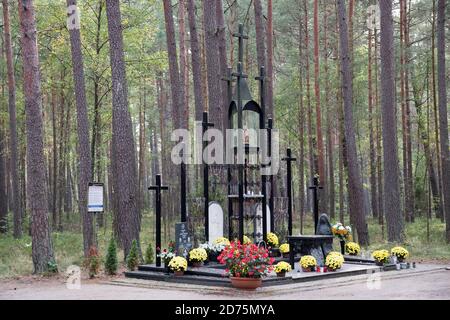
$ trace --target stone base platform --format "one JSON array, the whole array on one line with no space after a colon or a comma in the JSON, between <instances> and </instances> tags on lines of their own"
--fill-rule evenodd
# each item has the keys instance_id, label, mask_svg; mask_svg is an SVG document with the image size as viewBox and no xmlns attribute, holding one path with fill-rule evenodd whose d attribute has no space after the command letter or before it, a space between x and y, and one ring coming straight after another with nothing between
<instances>
[{"instance_id":1,"label":"stone base platform","mask_svg":"<svg viewBox=\"0 0 450 320\"><path fill-rule=\"evenodd\" d=\"M231 287L230 281L226 275L223 266L216 264L211 264L206 266L195 268L189 267L183 276L176 276L172 273L167 274L165 268L152 265L140 265L137 271L130 272L126 272L125 276L129 278L160 281L176 283L194 284L198 285L222 287ZM320 272L302 272L300 267L297 262L293 271L287 274L285 278L277 277L276 273L272 273L267 277L263 278L263 287L299 283L327 279L365 274L383 271L395 270L395 265L390 265L382 267L378 267L372 263L366 262L346 261L341 269L334 272L318 273Z\"/></svg>"}]
</instances>

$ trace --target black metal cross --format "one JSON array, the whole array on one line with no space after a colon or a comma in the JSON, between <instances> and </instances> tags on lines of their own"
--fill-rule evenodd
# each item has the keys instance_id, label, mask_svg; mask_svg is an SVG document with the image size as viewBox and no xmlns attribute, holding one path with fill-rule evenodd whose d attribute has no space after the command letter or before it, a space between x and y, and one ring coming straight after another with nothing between
<instances>
[{"instance_id":1,"label":"black metal cross","mask_svg":"<svg viewBox=\"0 0 450 320\"><path fill-rule=\"evenodd\" d=\"M155 252L156 256L156 266L159 267L161 266L161 259L159 256L161 249L161 191L165 191L169 190L169 186L163 186L161 180L161 175L157 174L156 177L156 185L149 187L149 190L156 191L155 203L156 223L156 237L155 244L156 248Z\"/></svg>"},{"instance_id":2,"label":"black metal cross","mask_svg":"<svg viewBox=\"0 0 450 320\"><path fill-rule=\"evenodd\" d=\"M238 33L234 33L233 36L234 37L238 38L239 56L239 62L243 62L244 53L243 50L244 50L243 41L245 39L249 39L249 37L248 36L244 34L244 28L243 24L239 24L239 31Z\"/></svg>"},{"instance_id":3,"label":"black metal cross","mask_svg":"<svg viewBox=\"0 0 450 320\"><path fill-rule=\"evenodd\" d=\"M208 164L203 157L203 153L202 151L203 167L203 181L204 203L204 208L205 230L205 241L208 242L209 240L209 214L208 210L209 202L209 168ZM205 134L209 128L214 127L214 124L209 122L208 117L208 112L203 112L202 133L202 140ZM207 149L207 141L203 141L203 150Z\"/></svg>"},{"instance_id":4,"label":"black metal cross","mask_svg":"<svg viewBox=\"0 0 450 320\"><path fill-rule=\"evenodd\" d=\"M293 230L292 215L292 162L294 162L298 159L292 157L292 150L288 147L286 156L281 160L286 161L287 165L287 185L288 207L288 232L291 237L292 235Z\"/></svg>"},{"instance_id":5,"label":"black metal cross","mask_svg":"<svg viewBox=\"0 0 450 320\"><path fill-rule=\"evenodd\" d=\"M314 177L313 180L313 186L309 187L310 190L313 190L313 203L314 207L313 208L314 215L315 229L315 233L317 232L317 228L319 216L319 204L318 191L322 189L323 189L323 187L319 185L319 179L316 177Z\"/></svg>"}]
</instances>

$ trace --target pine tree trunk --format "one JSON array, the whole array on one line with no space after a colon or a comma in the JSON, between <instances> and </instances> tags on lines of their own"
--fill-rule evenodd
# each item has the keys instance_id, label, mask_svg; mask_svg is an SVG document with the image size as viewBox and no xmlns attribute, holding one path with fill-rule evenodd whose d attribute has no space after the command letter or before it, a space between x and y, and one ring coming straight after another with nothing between
<instances>
[{"instance_id":1,"label":"pine tree trunk","mask_svg":"<svg viewBox=\"0 0 450 320\"><path fill-rule=\"evenodd\" d=\"M85 258L88 256L90 247L95 245L95 238L93 226L93 218L92 214L88 212L88 185L92 176L91 167L91 160L89 134L89 125L85 85L83 56L81 46L81 42L80 29L73 28L69 31L70 35L72 56L73 72L75 87L75 92L77 111L78 159L79 163L78 190L79 199L78 206L79 213L82 218L83 232L83 245ZM67 0L68 7L77 5L76 0Z\"/></svg>"},{"instance_id":2,"label":"pine tree trunk","mask_svg":"<svg viewBox=\"0 0 450 320\"><path fill-rule=\"evenodd\" d=\"M273 39L274 35L273 18L273 0L268 0L267 5L268 9L267 10L267 106L268 104L267 113L268 115L275 119L274 102L274 43Z\"/></svg>"},{"instance_id":3,"label":"pine tree trunk","mask_svg":"<svg viewBox=\"0 0 450 320\"><path fill-rule=\"evenodd\" d=\"M439 106L439 114L441 159L442 167L442 179L445 220L446 220L446 236L447 242L450 242L450 159L449 140L448 123L447 100L446 67L445 46L446 42L445 35L445 27L446 18L445 14L446 4L446 0L439 0L437 10L437 51L438 73L438 84Z\"/></svg>"},{"instance_id":4,"label":"pine tree trunk","mask_svg":"<svg viewBox=\"0 0 450 320\"><path fill-rule=\"evenodd\" d=\"M258 69L266 65L266 53L265 36L265 32L263 12L262 7L261 0L253 0L254 8L255 19L256 41L257 57L258 65Z\"/></svg>"},{"instance_id":5,"label":"pine tree trunk","mask_svg":"<svg viewBox=\"0 0 450 320\"><path fill-rule=\"evenodd\" d=\"M192 63L193 83L195 103L195 121L201 121L203 112L205 110L204 105L204 98L202 89L203 85L201 54L201 50L200 46L199 41L196 23L195 8L195 0L187 0L189 21L190 39L191 55Z\"/></svg>"},{"instance_id":6,"label":"pine tree trunk","mask_svg":"<svg viewBox=\"0 0 450 320\"><path fill-rule=\"evenodd\" d=\"M14 230L13 234L16 239L22 237L22 222L23 210L20 198L20 184L18 166L19 159L18 156L18 138L17 131L16 108L16 100L15 77L14 70L13 53L11 40L10 19L8 0L2 0L3 6L3 18L5 41L5 49L8 79L8 88L9 94L8 98L9 112L9 137L10 143L9 147L10 151L10 169L12 188L13 207L12 208L14 216Z\"/></svg>"},{"instance_id":7,"label":"pine tree trunk","mask_svg":"<svg viewBox=\"0 0 450 320\"><path fill-rule=\"evenodd\" d=\"M122 27L121 21L120 0L108 0L106 3L106 9L108 24L108 31L110 42L110 59L112 76L113 114L113 136L112 140L113 146L113 162L114 174L113 179L115 196L117 197L117 212L116 212L119 237L123 247L125 256L129 253L133 239L139 244L139 229L140 231L139 218L140 214L137 202L138 195L136 190L137 186L136 154L131 117L129 112L126 73L124 59Z\"/></svg>"},{"instance_id":8,"label":"pine tree trunk","mask_svg":"<svg viewBox=\"0 0 450 320\"><path fill-rule=\"evenodd\" d=\"M318 0L314 0L314 68L314 76L315 82L314 87L315 91L316 119L316 133L317 143L318 165L318 173L321 185L325 186L327 185L325 172L324 151L324 146L322 132L321 100L320 95L320 85L319 72L320 68L319 55L319 31L318 10L319 12L318 4ZM320 205L322 209L321 212L327 212L326 208L327 198L325 190L322 194Z\"/></svg>"},{"instance_id":9,"label":"pine tree trunk","mask_svg":"<svg viewBox=\"0 0 450 320\"><path fill-rule=\"evenodd\" d=\"M39 59L36 34L37 36L34 4L32 0L24 0L19 3L19 17L22 39L22 46L24 89L27 136L27 196L29 201L31 216L32 257L34 268L34 273L41 273L45 272L49 269L49 265L54 259L48 215L48 198L45 185L46 177L45 168L43 134L43 123L41 101L40 76L39 71Z\"/></svg>"},{"instance_id":10,"label":"pine tree trunk","mask_svg":"<svg viewBox=\"0 0 450 320\"><path fill-rule=\"evenodd\" d=\"M207 72L208 94L208 102L209 104L208 109L210 114L211 120L215 124L215 129L222 130L223 128L223 114L221 96L221 82L218 40L216 33L217 29L216 14L216 7L217 3L214 1L207 2L209 1L204 0L203 3L204 27L205 33L205 47Z\"/></svg>"},{"instance_id":11,"label":"pine tree trunk","mask_svg":"<svg viewBox=\"0 0 450 320\"><path fill-rule=\"evenodd\" d=\"M8 230L7 220L8 218L7 194L6 189L7 189L6 168L5 158L6 152L6 145L4 132L3 127L4 127L3 120L0 119L1 128L0 129L0 233L6 233Z\"/></svg>"},{"instance_id":12,"label":"pine tree trunk","mask_svg":"<svg viewBox=\"0 0 450 320\"><path fill-rule=\"evenodd\" d=\"M353 121L352 93L353 89L351 76L348 36L345 5L342 0L338 0L338 6L340 33L341 67L342 73L342 84L344 103L344 115L346 146L348 161L348 181L349 209L353 216L354 214L359 243L365 246L369 244L369 237L364 208L364 197L360 169L358 165L357 150L355 136L355 131Z\"/></svg>"},{"instance_id":13,"label":"pine tree trunk","mask_svg":"<svg viewBox=\"0 0 450 320\"><path fill-rule=\"evenodd\" d=\"M372 214L374 218L378 218L378 209L377 186L377 181L376 154L375 144L374 123L373 97L372 74L372 45L373 41L372 36L372 31L370 28L368 38L369 45L368 46L368 109L369 117L368 122L369 128L369 148L370 158L369 163L370 170L370 180L371 202Z\"/></svg>"},{"instance_id":14,"label":"pine tree trunk","mask_svg":"<svg viewBox=\"0 0 450 320\"><path fill-rule=\"evenodd\" d=\"M189 75L188 56L188 52L186 44L185 20L185 16L186 10L185 0L179 0L178 7L179 36L180 50L179 56L180 58L180 82L184 92L182 111L181 117L182 117L183 128L187 128L188 130L189 124Z\"/></svg>"},{"instance_id":15,"label":"pine tree trunk","mask_svg":"<svg viewBox=\"0 0 450 320\"><path fill-rule=\"evenodd\" d=\"M178 61L174 22L172 9L171 0L163 0L165 21L166 35L167 46L169 62L169 71L171 88L172 104L172 116L174 120L174 128L186 128L187 124L182 116L184 113L185 104L184 100L185 92L181 82Z\"/></svg>"},{"instance_id":16,"label":"pine tree trunk","mask_svg":"<svg viewBox=\"0 0 450 320\"><path fill-rule=\"evenodd\" d=\"M392 2L388 0L379 0L380 7L381 23L381 46L380 50L381 64L381 88L382 121L384 168L384 208L388 230L388 241L395 242L401 242L403 239L403 218L401 213L399 185L399 172L396 123L395 96L395 81L394 46L393 31Z\"/></svg>"},{"instance_id":17,"label":"pine tree trunk","mask_svg":"<svg viewBox=\"0 0 450 320\"><path fill-rule=\"evenodd\" d=\"M219 56L219 65L220 79L227 75L227 70L228 66L227 61L226 31L225 19L224 15L223 4L223 0L216 0L216 10L217 32L217 36ZM228 99L227 84L225 81L221 81L220 85L221 87L221 98L222 114L227 114L228 110ZM223 128L227 128L228 118L225 116L223 116Z\"/></svg>"},{"instance_id":18,"label":"pine tree trunk","mask_svg":"<svg viewBox=\"0 0 450 320\"><path fill-rule=\"evenodd\" d=\"M304 69L302 61L304 60L303 38L302 31L302 25L300 25L299 36L298 40L299 56L298 67L299 65L299 90L300 94L299 101L297 117L298 121L299 135L299 147L300 151L298 165L299 187L299 208L298 212L300 216L300 234L303 234L304 217L305 209L305 170L304 166L305 152L305 120L304 97ZM301 21L301 10L299 10L299 21Z\"/></svg>"}]
</instances>

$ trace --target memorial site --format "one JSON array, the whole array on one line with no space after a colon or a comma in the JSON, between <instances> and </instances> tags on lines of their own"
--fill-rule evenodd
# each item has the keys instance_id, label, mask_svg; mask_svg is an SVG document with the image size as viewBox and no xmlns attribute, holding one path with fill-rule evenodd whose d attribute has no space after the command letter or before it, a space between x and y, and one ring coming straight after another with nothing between
<instances>
[{"instance_id":1,"label":"memorial site","mask_svg":"<svg viewBox=\"0 0 450 320\"><path fill-rule=\"evenodd\" d=\"M277 314L276 304L254 304L260 300L450 300L450 155L448 121L450 18L450 4L444 0L386 1L320 0L152 0L148 1L82 0L2 0L0 81L0 300L229 300L254 302L245 312L261 315ZM240 315L240 311L225 305L222 310L180 304L170 313L176 316Z\"/></svg>"}]
</instances>

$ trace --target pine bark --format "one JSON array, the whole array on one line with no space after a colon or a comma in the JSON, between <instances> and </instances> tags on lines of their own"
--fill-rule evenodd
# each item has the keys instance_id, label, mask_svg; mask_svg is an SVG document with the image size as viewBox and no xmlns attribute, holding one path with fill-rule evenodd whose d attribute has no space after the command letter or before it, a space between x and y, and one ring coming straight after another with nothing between
<instances>
[{"instance_id":1,"label":"pine bark","mask_svg":"<svg viewBox=\"0 0 450 320\"><path fill-rule=\"evenodd\" d=\"M163 0L165 21L166 36L169 64L169 72L171 88L172 106L172 116L174 120L174 128L187 128L187 124L182 116L185 105L184 99L185 91L180 78L180 71L178 63L177 47L176 45L175 30L172 7L171 0Z\"/></svg>"},{"instance_id":2,"label":"pine bark","mask_svg":"<svg viewBox=\"0 0 450 320\"><path fill-rule=\"evenodd\" d=\"M223 114L221 98L221 86L220 82L221 80L218 42L216 33L217 29L216 14L216 7L217 3L214 1L209 1L203 0L203 12L205 36L205 48L207 73L208 95L208 108L211 120L214 124L216 129L223 130Z\"/></svg>"},{"instance_id":3,"label":"pine bark","mask_svg":"<svg viewBox=\"0 0 450 320\"><path fill-rule=\"evenodd\" d=\"M444 0L438 0L437 13L437 50L438 82L439 114L440 140L442 172L442 189L444 204L444 209L446 224L446 239L450 244L450 159L449 138L448 123L447 100L446 66L445 48L446 46L445 31L446 15L445 17L446 1Z\"/></svg>"},{"instance_id":4,"label":"pine bark","mask_svg":"<svg viewBox=\"0 0 450 320\"><path fill-rule=\"evenodd\" d=\"M338 6L340 35L341 66L342 78L342 85L344 104L344 120L346 145L346 149L348 161L348 181L349 209L351 213L355 218L357 232L359 243L365 246L369 244L369 238L368 229L364 212L364 199L363 188L360 169L358 165L357 149L356 144L353 114L352 97L353 88L351 76L348 35L345 4L342 0L337 1Z\"/></svg>"},{"instance_id":5,"label":"pine bark","mask_svg":"<svg viewBox=\"0 0 450 320\"><path fill-rule=\"evenodd\" d=\"M394 47L393 30L392 2L388 0L379 0L380 9L381 37L380 58L381 56L381 87L382 123L383 145L384 171L384 209L386 217L388 241L395 242L402 242L403 238L403 218L401 213L399 183L399 172L396 123L395 90L395 81Z\"/></svg>"},{"instance_id":6,"label":"pine bark","mask_svg":"<svg viewBox=\"0 0 450 320\"><path fill-rule=\"evenodd\" d=\"M258 69L262 67L262 66L266 67L266 53L265 36L265 32L263 12L261 0L253 0L254 8L255 19L256 41L257 57L258 65Z\"/></svg>"},{"instance_id":7,"label":"pine bark","mask_svg":"<svg viewBox=\"0 0 450 320\"><path fill-rule=\"evenodd\" d=\"M43 126L39 66L39 57L37 45L37 35L35 13L34 5L32 0L24 0L19 3L19 17L22 39L21 38L22 46L23 68L27 139L27 196L29 200L29 206L31 217L32 257L34 268L34 273L41 273L46 272L49 268L50 263L54 261L53 249L51 237L51 233L48 216L48 197L45 184L46 179L44 154L43 131Z\"/></svg>"},{"instance_id":8,"label":"pine bark","mask_svg":"<svg viewBox=\"0 0 450 320\"><path fill-rule=\"evenodd\" d=\"M84 66L80 30L76 28L69 30L71 45L73 74L75 87L75 93L77 112L77 125L78 149L77 151L79 164L78 185L78 198L79 196L78 209L82 219L83 233L83 245L85 257L88 257L90 247L95 245L95 238L93 226L93 219L92 214L88 212L88 185L92 175L89 133L89 123L85 85ZM77 5L77 0L67 0L67 7Z\"/></svg>"},{"instance_id":9,"label":"pine bark","mask_svg":"<svg viewBox=\"0 0 450 320\"><path fill-rule=\"evenodd\" d=\"M117 226L118 235L124 251L126 257L131 249L131 245L134 239L139 243L139 229L140 231L139 218L140 214L137 202L138 197L137 190L136 150L133 135L133 130L131 118L129 110L125 63L124 62L123 40L121 19L120 4L120 0L108 0L106 3L106 9L108 24L108 31L110 42L110 58L112 77L113 114L112 125L113 135L112 139L113 149L113 159L112 157L114 171L113 180L114 188L117 204L116 208Z\"/></svg>"},{"instance_id":10,"label":"pine bark","mask_svg":"<svg viewBox=\"0 0 450 320\"><path fill-rule=\"evenodd\" d=\"M187 0L190 36L191 55L192 65L193 82L195 105L195 121L201 121L203 112L205 109L204 105L203 86L201 51L197 29L196 21L196 17L195 10L196 12L195 4L195 0Z\"/></svg>"},{"instance_id":11,"label":"pine bark","mask_svg":"<svg viewBox=\"0 0 450 320\"><path fill-rule=\"evenodd\" d=\"M10 25L10 18L8 2L7 0L2 0L3 4L3 15L4 31L5 49L8 79L8 90L9 94L8 98L9 114L9 133L10 165L10 169L12 189L13 206L12 207L14 218L14 229L13 234L15 238L20 238L22 235L22 219L23 211L20 198L20 192L19 183L20 185L18 166L18 139L17 130L16 107L16 96L14 67Z\"/></svg>"},{"instance_id":12,"label":"pine bark","mask_svg":"<svg viewBox=\"0 0 450 320\"><path fill-rule=\"evenodd\" d=\"M274 104L274 41L273 10L273 0L268 0L267 3L267 65L267 104L268 106L267 111L268 115L275 119Z\"/></svg>"}]
</instances>

